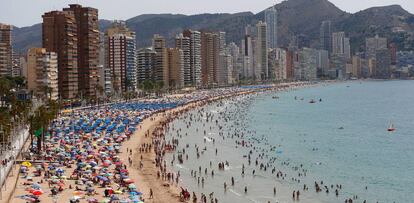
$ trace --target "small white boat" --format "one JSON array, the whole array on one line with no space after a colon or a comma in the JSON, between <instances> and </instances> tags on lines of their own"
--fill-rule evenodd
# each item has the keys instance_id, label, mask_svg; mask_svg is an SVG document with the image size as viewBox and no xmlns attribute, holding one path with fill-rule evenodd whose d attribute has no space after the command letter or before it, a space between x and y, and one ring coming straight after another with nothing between
<instances>
[{"instance_id":1,"label":"small white boat","mask_svg":"<svg viewBox=\"0 0 414 203\"><path fill-rule=\"evenodd\" d=\"M386 129L390 132L392 132L396 130L393 124L391 123L388 129Z\"/></svg>"}]
</instances>

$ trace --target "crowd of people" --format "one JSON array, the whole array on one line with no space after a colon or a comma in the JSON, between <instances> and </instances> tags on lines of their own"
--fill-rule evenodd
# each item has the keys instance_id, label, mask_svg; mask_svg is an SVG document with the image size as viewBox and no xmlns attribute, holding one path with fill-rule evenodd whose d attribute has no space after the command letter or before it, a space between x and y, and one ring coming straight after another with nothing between
<instances>
[{"instance_id":1,"label":"crowd of people","mask_svg":"<svg viewBox=\"0 0 414 203\"><path fill-rule=\"evenodd\" d=\"M133 136L142 120L154 114L185 105L204 105L209 99L224 95L231 95L238 92L245 92L246 88L226 88L199 91L183 95L172 95L161 98L114 104L97 108L84 109L59 115L46 130L45 138L39 147L35 140L29 148L32 159L24 161L20 168L19 185L15 192L14 201L19 202L38 202L42 201L49 202L54 199L61 199L73 202L85 201L90 202L111 202L115 201L126 202L141 202L145 201L141 191L133 183L140 180L134 180L129 177L129 168L136 157L132 157L132 149L127 149L130 153L128 157L128 161L124 163L119 156L123 148L123 142L131 139L140 139ZM169 181L178 183L181 174L167 173L165 161L162 157L168 147L157 138L161 138L162 127L154 133L154 142L135 147L141 152L147 152L155 151L157 155L157 165L160 169L159 177ZM188 199L188 191L183 188L183 197ZM175 117L171 116L161 127L164 126ZM173 151L176 143L171 143L169 150ZM149 196L153 197L152 189Z\"/></svg>"}]
</instances>

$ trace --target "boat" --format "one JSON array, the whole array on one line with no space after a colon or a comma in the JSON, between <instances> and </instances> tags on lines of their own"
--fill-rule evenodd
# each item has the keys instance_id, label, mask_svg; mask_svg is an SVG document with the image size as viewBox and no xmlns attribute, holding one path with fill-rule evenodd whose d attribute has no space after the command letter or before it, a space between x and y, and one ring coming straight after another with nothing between
<instances>
[{"instance_id":1,"label":"boat","mask_svg":"<svg viewBox=\"0 0 414 203\"><path fill-rule=\"evenodd\" d=\"M311 103L315 103L317 102L313 99L312 99L308 102Z\"/></svg>"},{"instance_id":2,"label":"boat","mask_svg":"<svg viewBox=\"0 0 414 203\"><path fill-rule=\"evenodd\" d=\"M279 99L279 97L278 96L274 96L271 98L275 99Z\"/></svg>"},{"instance_id":3,"label":"boat","mask_svg":"<svg viewBox=\"0 0 414 203\"><path fill-rule=\"evenodd\" d=\"M391 123L388 129L387 128L388 132L392 132L396 130L393 124Z\"/></svg>"}]
</instances>

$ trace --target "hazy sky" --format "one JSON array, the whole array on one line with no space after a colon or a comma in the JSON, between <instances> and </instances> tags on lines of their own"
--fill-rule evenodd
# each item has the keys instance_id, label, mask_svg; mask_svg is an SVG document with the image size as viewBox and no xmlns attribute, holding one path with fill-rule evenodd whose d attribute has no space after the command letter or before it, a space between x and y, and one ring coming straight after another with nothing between
<instances>
[{"instance_id":1,"label":"hazy sky","mask_svg":"<svg viewBox=\"0 0 414 203\"><path fill-rule=\"evenodd\" d=\"M44 12L52 10L59 10L71 3L77 3L86 6L90 6L99 9L99 18L112 20L117 19L124 20L141 14L158 13L173 13L188 14L211 13L232 13L246 11L251 11L256 13L261 11L275 3L281 2L283 0L0 0L1 9L0 14L0 22L20 26L26 26L41 22L41 16ZM398 4L402 5L404 9L414 13L414 0L331 0L335 5L341 9L352 13L374 6L381 6L385 5Z\"/></svg>"}]
</instances>

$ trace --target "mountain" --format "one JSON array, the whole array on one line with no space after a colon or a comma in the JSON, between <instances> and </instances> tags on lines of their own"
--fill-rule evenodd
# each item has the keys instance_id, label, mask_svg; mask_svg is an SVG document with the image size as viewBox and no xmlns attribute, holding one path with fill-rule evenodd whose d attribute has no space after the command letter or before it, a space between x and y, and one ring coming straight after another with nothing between
<instances>
[{"instance_id":1,"label":"mountain","mask_svg":"<svg viewBox=\"0 0 414 203\"><path fill-rule=\"evenodd\" d=\"M137 38L137 43L139 47L151 46L151 37L156 33L160 34L167 39L167 44L172 46L174 37L184 29L207 30L221 30L227 32L227 39L231 41L241 39L244 27L253 20L254 14L249 12L243 12L245 13L227 14L204 14L187 16L185 15L176 15L168 14L154 15L156 14L148 15L143 15L132 18L126 21L129 28L136 32Z\"/></svg>"},{"instance_id":2,"label":"mountain","mask_svg":"<svg viewBox=\"0 0 414 203\"><path fill-rule=\"evenodd\" d=\"M279 45L287 46L293 35L301 35L306 36L306 40L312 43L306 45L311 47L314 42L319 40L319 28L323 20L330 20L334 21L338 19L349 17L349 14L341 10L327 0L291 0L287 1L284 1L274 6L278 12L278 22L279 32L278 39ZM264 11L257 14L256 18L261 20L264 19Z\"/></svg>"},{"instance_id":3,"label":"mountain","mask_svg":"<svg viewBox=\"0 0 414 203\"><path fill-rule=\"evenodd\" d=\"M377 34L388 38L398 46L398 49L414 49L414 15L404 10L401 6L395 5L380 7L374 7L352 14L343 11L327 0L286 0L274 6L278 11L278 21L279 29L278 37L279 45L286 47L294 35L300 37L303 45L313 47L318 47L319 39L319 29L320 25L323 20L332 20L334 31L344 31L350 36L353 50L358 51L363 49L365 38L373 36ZM254 25L259 21L264 19L264 12L260 12L256 14L249 12L240 12L242 13L228 14L224 13L191 15L171 14L150 14L140 15L126 20L127 25L137 34L137 47L143 47L150 46L152 36L157 33L166 37L168 46L173 46L174 39L175 35L184 29L188 29L220 31L226 31L227 42L235 42L239 44L244 34L244 27L249 24ZM37 24L32 26L20 28L15 27L13 32L14 44L14 49L18 52L24 52L30 47L41 45L41 24ZM110 24L110 20L100 20L100 29L103 33Z\"/></svg>"},{"instance_id":4,"label":"mountain","mask_svg":"<svg viewBox=\"0 0 414 203\"><path fill-rule=\"evenodd\" d=\"M394 42L401 51L405 49L409 50L414 48L413 31L414 33L414 15L408 12L398 5L390 5L392 6L376 7L370 8L356 13L335 23L336 27L336 30L343 30L351 39L351 44L355 51L363 51L366 37L373 37L377 35L388 38L390 42Z\"/></svg>"}]
</instances>

